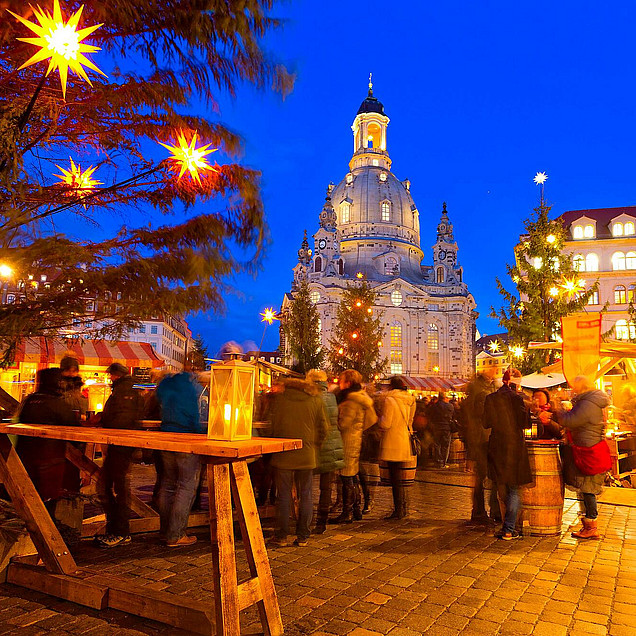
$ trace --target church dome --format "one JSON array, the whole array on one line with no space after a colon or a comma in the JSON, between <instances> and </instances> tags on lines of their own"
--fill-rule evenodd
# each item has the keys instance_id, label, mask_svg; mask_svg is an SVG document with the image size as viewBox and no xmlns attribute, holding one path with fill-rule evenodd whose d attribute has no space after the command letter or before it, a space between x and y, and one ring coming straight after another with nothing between
<instances>
[{"instance_id":1,"label":"church dome","mask_svg":"<svg viewBox=\"0 0 636 636\"><path fill-rule=\"evenodd\" d=\"M385 115L384 108L383 104L379 100L373 96L371 88L367 97L361 104L356 114L369 113L377 113Z\"/></svg>"}]
</instances>

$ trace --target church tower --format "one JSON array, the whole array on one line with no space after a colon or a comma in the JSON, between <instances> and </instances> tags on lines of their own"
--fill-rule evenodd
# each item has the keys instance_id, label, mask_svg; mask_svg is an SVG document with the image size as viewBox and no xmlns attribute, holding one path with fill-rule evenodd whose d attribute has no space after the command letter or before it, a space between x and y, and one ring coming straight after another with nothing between
<instances>
[{"instance_id":1,"label":"church tower","mask_svg":"<svg viewBox=\"0 0 636 636\"><path fill-rule=\"evenodd\" d=\"M388 360L386 375L400 374L418 377L434 376L451 380L470 377L474 368L474 352L475 302L466 285L457 258L458 248L445 204L437 228L437 238L432 251L433 265L425 265L420 239L420 212L412 196L410 180L399 180L393 172L387 144L388 117L369 80L367 96L360 105L351 127L354 146L348 172L337 185L330 184L318 220L318 228L314 235L314 251L310 250L306 232L298 257L291 292L285 295L281 310L285 314L301 279L309 282L310 298L319 312L323 347L327 349L336 324L338 305L344 290L363 277L377 296L372 312L381 317L385 329L381 347L381 357ZM286 363L292 364L290 348L282 342ZM424 217L423 221L433 234L435 220Z\"/></svg>"}]
</instances>

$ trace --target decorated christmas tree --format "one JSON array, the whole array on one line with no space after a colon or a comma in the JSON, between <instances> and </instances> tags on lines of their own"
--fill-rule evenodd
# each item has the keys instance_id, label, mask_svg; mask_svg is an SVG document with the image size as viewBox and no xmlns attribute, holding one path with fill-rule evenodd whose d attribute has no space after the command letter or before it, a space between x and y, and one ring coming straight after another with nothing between
<instances>
[{"instance_id":1,"label":"decorated christmas tree","mask_svg":"<svg viewBox=\"0 0 636 636\"><path fill-rule=\"evenodd\" d=\"M373 309L376 296L364 279L347 286L337 309L336 323L333 335L329 342L328 358L332 372L336 375L347 369L355 369L361 373L365 381L371 380L381 373L386 365L386 359L381 359L380 349L382 345L383 333L381 318Z\"/></svg>"},{"instance_id":2,"label":"decorated christmas tree","mask_svg":"<svg viewBox=\"0 0 636 636\"><path fill-rule=\"evenodd\" d=\"M308 282L302 281L293 293L293 298L289 310L285 315L282 322L282 327L294 359L293 370L304 373L311 369L320 369L323 363L325 355L321 347L319 323L320 323L319 315L315 304L311 302Z\"/></svg>"},{"instance_id":3,"label":"decorated christmas tree","mask_svg":"<svg viewBox=\"0 0 636 636\"><path fill-rule=\"evenodd\" d=\"M0 257L2 284L16 288L11 304L0 305L0 354L7 363L21 338L71 333L78 337L120 336L143 319L165 313L178 315L199 310L223 310L228 275L259 268L267 234L257 172L235 162L243 141L218 120L218 93L235 96L239 86L247 84L284 93L291 88L291 76L262 50L262 37L280 23L269 15L273 0L228 0L207 2L136 0L87 0L83 6L63 0L39 0L33 7L19 0L1 2L0 41Z\"/></svg>"},{"instance_id":4,"label":"decorated christmas tree","mask_svg":"<svg viewBox=\"0 0 636 636\"><path fill-rule=\"evenodd\" d=\"M491 313L509 333L509 361L526 373L537 371L555 361L555 353L551 351L528 351L528 343L559 340L561 336L560 318L564 316L584 309L593 293L598 289L598 282L583 279L576 267L571 254L564 252L566 230L561 222L548 218L551 207L547 205L544 196L545 173L538 173L533 180L541 187L539 207L534 209L534 214L523 223L527 232L515 249L515 266L507 265L507 272L516 287L516 292L509 292L498 278L497 285L506 305L498 311L493 308Z\"/></svg>"}]
</instances>

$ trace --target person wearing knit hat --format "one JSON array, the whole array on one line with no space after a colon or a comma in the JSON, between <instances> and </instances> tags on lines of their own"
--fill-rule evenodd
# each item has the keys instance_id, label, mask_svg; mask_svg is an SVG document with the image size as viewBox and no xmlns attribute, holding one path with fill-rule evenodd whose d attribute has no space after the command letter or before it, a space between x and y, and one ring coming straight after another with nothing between
<instances>
[{"instance_id":1,"label":"person wearing knit hat","mask_svg":"<svg viewBox=\"0 0 636 636\"><path fill-rule=\"evenodd\" d=\"M522 397L518 391L522 376L519 370L510 367L504 374L502 387L497 391L487 396L484 405L484 427L492 430L488 444L488 475L497 485L499 499L505 503L505 511L502 529L495 535L505 541L522 537L515 528L520 507L519 487L532 482L528 453L523 430L529 427L529 412Z\"/></svg>"}]
</instances>

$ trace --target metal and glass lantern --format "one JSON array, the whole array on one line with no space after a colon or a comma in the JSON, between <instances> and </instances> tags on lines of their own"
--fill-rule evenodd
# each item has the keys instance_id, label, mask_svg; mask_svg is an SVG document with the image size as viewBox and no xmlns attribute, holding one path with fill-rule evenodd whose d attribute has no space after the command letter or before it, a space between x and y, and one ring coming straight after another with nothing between
<instances>
[{"instance_id":1,"label":"metal and glass lantern","mask_svg":"<svg viewBox=\"0 0 636 636\"><path fill-rule=\"evenodd\" d=\"M231 360L211 365L210 406L209 410L208 439L231 441L250 439L252 435L252 425L255 377L255 366L238 360Z\"/></svg>"}]
</instances>

